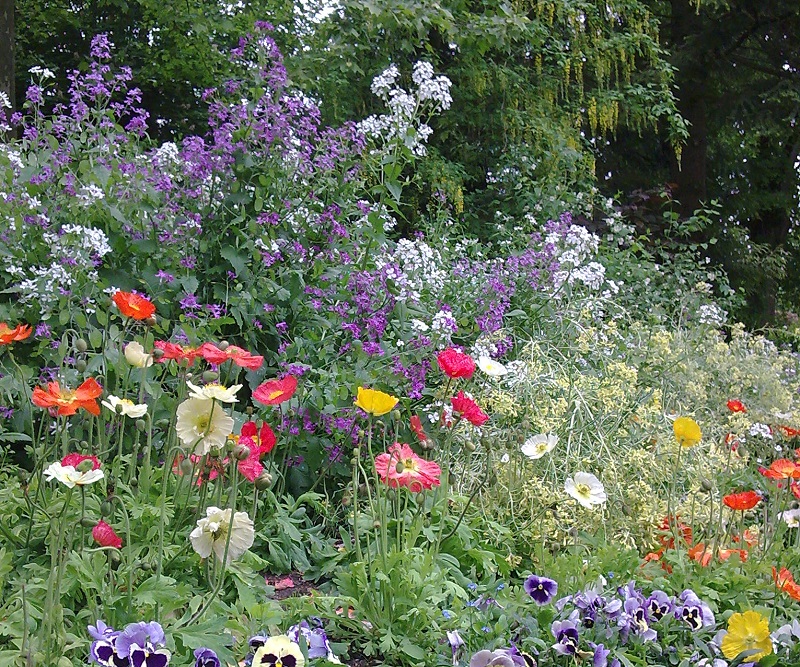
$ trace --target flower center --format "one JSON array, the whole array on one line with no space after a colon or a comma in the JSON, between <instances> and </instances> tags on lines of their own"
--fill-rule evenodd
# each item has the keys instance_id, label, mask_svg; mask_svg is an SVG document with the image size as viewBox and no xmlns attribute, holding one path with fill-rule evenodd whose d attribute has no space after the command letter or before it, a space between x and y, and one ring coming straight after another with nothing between
<instances>
[{"instance_id":1,"label":"flower center","mask_svg":"<svg viewBox=\"0 0 800 667\"><path fill-rule=\"evenodd\" d=\"M202 432L205 432L209 426L210 422L210 419L208 415L203 415L197 418L197 429Z\"/></svg>"},{"instance_id":2,"label":"flower center","mask_svg":"<svg viewBox=\"0 0 800 667\"><path fill-rule=\"evenodd\" d=\"M576 490L578 494L582 496L589 497L591 493L591 489L589 485L582 483L577 483L576 486Z\"/></svg>"}]
</instances>

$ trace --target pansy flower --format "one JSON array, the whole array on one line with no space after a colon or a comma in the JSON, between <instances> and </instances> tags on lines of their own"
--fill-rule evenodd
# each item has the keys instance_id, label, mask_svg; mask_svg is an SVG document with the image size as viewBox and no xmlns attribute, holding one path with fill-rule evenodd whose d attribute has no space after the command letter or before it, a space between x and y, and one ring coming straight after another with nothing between
<instances>
[{"instance_id":1,"label":"pansy flower","mask_svg":"<svg viewBox=\"0 0 800 667\"><path fill-rule=\"evenodd\" d=\"M378 455L375 459L375 468L382 482L393 488L406 487L414 493L440 485L441 468L434 462L425 460L419 456L407 444L395 443L389 447L388 451Z\"/></svg>"},{"instance_id":2,"label":"pansy flower","mask_svg":"<svg viewBox=\"0 0 800 667\"><path fill-rule=\"evenodd\" d=\"M120 290L115 293L112 298L122 314L125 316L135 320L144 320L154 315L156 309L154 304L150 300L145 297L135 293L125 292Z\"/></svg>"},{"instance_id":3,"label":"pansy flower","mask_svg":"<svg viewBox=\"0 0 800 667\"><path fill-rule=\"evenodd\" d=\"M194 667L221 667L221 663L216 653L210 649L201 647L194 650L195 663Z\"/></svg>"},{"instance_id":4,"label":"pansy flower","mask_svg":"<svg viewBox=\"0 0 800 667\"><path fill-rule=\"evenodd\" d=\"M206 362L216 365L220 365L225 362L230 360L235 364L249 370L258 370L262 365L264 360L263 356L254 355L242 348L235 345L229 345L223 350L212 343L206 342L199 347L198 352Z\"/></svg>"},{"instance_id":5,"label":"pansy flower","mask_svg":"<svg viewBox=\"0 0 800 667\"><path fill-rule=\"evenodd\" d=\"M0 322L0 345L6 345L24 340L30 336L32 332L31 326L26 324L19 324L12 329L4 322Z\"/></svg>"},{"instance_id":6,"label":"pansy flower","mask_svg":"<svg viewBox=\"0 0 800 667\"><path fill-rule=\"evenodd\" d=\"M579 640L578 627L575 619L571 618L564 620L556 620L551 625L551 632L557 643L551 646L559 655L568 656L575 656L578 648Z\"/></svg>"},{"instance_id":7,"label":"pansy flower","mask_svg":"<svg viewBox=\"0 0 800 667\"><path fill-rule=\"evenodd\" d=\"M461 378L470 379L474 373L476 366L474 361L470 356L459 351L453 348L449 348L440 352L437 356L438 365L449 378L456 379Z\"/></svg>"},{"instance_id":8,"label":"pansy flower","mask_svg":"<svg viewBox=\"0 0 800 667\"><path fill-rule=\"evenodd\" d=\"M289 375L281 379L273 379L259 385L254 391L252 395L253 399L265 405L276 405L284 402L292 398L297 388L298 382L296 377Z\"/></svg>"},{"instance_id":9,"label":"pansy flower","mask_svg":"<svg viewBox=\"0 0 800 667\"><path fill-rule=\"evenodd\" d=\"M689 589L682 592L678 597L677 604L674 614L675 618L683 621L690 627L692 631L697 631L704 627L713 627L715 624L715 618L713 613L706 603L699 599L695 593Z\"/></svg>"},{"instance_id":10,"label":"pansy flower","mask_svg":"<svg viewBox=\"0 0 800 667\"><path fill-rule=\"evenodd\" d=\"M540 577L536 575L530 575L525 581L523 585L524 589L538 605L543 605L548 603L557 595L558 585L554 580L544 577Z\"/></svg>"},{"instance_id":11,"label":"pansy flower","mask_svg":"<svg viewBox=\"0 0 800 667\"><path fill-rule=\"evenodd\" d=\"M253 657L252 663L252 667L302 667L305 663L305 658L298 645L285 635L278 635L268 638L264 644L257 649Z\"/></svg>"},{"instance_id":12,"label":"pansy flower","mask_svg":"<svg viewBox=\"0 0 800 667\"><path fill-rule=\"evenodd\" d=\"M49 409L53 415L64 416L74 415L81 407L96 416L100 414L100 407L96 399L102 395L102 387L92 378L88 378L76 390L71 390L61 387L57 381L49 382L45 388L37 387L33 390L32 401L36 406Z\"/></svg>"}]
</instances>

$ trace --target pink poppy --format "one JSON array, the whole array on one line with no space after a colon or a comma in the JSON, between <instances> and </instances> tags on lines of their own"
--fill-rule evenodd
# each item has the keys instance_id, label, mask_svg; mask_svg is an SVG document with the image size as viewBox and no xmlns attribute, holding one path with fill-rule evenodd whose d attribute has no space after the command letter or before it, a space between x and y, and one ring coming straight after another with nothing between
<instances>
[{"instance_id":1,"label":"pink poppy","mask_svg":"<svg viewBox=\"0 0 800 667\"><path fill-rule=\"evenodd\" d=\"M388 451L379 455L375 458L375 464L376 470L382 482L393 488L405 486L412 492L417 492L440 485L441 468L434 462L425 460L416 454L408 444L395 443L389 447Z\"/></svg>"},{"instance_id":2,"label":"pink poppy","mask_svg":"<svg viewBox=\"0 0 800 667\"><path fill-rule=\"evenodd\" d=\"M241 367L251 370L257 370L263 363L263 356L257 355L253 355L243 348L233 345L229 345L223 350L212 343L207 342L201 345L198 351L205 361L212 364L219 365L229 360Z\"/></svg>"}]
</instances>

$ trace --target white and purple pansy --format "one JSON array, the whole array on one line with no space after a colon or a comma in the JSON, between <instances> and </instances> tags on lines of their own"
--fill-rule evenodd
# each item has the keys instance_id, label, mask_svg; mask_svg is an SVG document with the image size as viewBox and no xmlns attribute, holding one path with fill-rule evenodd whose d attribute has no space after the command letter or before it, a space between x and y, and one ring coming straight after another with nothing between
<instances>
[{"instance_id":1,"label":"white and purple pansy","mask_svg":"<svg viewBox=\"0 0 800 667\"><path fill-rule=\"evenodd\" d=\"M544 605L550 602L557 594L558 586L557 582L551 579L545 577L541 577L531 574L525 581L523 585L524 589L538 605Z\"/></svg>"}]
</instances>

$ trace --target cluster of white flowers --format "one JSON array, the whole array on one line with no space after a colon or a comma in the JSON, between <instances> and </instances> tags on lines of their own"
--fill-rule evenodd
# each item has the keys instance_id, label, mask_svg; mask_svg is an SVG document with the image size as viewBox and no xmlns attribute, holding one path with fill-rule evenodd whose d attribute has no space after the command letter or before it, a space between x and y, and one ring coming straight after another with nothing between
<instances>
[{"instance_id":1,"label":"cluster of white flowers","mask_svg":"<svg viewBox=\"0 0 800 667\"><path fill-rule=\"evenodd\" d=\"M21 153L4 144L0 143L0 156L5 155L16 173L24 167L22 159ZM0 130L5 131L1 127ZM2 102L1 97L0 102Z\"/></svg>"},{"instance_id":2,"label":"cluster of white flowers","mask_svg":"<svg viewBox=\"0 0 800 667\"><path fill-rule=\"evenodd\" d=\"M717 327L724 325L727 320L727 312L716 304L712 303L701 305L698 310L698 319L700 323L711 325Z\"/></svg>"},{"instance_id":3,"label":"cluster of white flowers","mask_svg":"<svg viewBox=\"0 0 800 667\"><path fill-rule=\"evenodd\" d=\"M9 97L4 91L0 90L0 109L8 108L8 109L12 108Z\"/></svg>"},{"instance_id":4,"label":"cluster of white flowers","mask_svg":"<svg viewBox=\"0 0 800 667\"><path fill-rule=\"evenodd\" d=\"M179 162L179 150L177 145L173 142L165 142L155 150L153 156L160 167L175 165Z\"/></svg>"},{"instance_id":5,"label":"cluster of white flowers","mask_svg":"<svg viewBox=\"0 0 800 667\"><path fill-rule=\"evenodd\" d=\"M100 187L93 183L85 186L82 186L77 194L77 198L80 202L82 206L88 207L96 202L105 198L105 193Z\"/></svg>"},{"instance_id":6,"label":"cluster of white flowers","mask_svg":"<svg viewBox=\"0 0 800 667\"><path fill-rule=\"evenodd\" d=\"M561 265L568 265L568 268L576 268L582 265L589 259L595 256L598 250L600 239L584 227L577 225L571 225L566 235L561 239L558 233L551 233L546 238L545 242L558 247L557 258Z\"/></svg>"},{"instance_id":7,"label":"cluster of white flowers","mask_svg":"<svg viewBox=\"0 0 800 667\"><path fill-rule=\"evenodd\" d=\"M445 76L435 76L432 64L420 60L414 66L412 77L417 89L409 92L395 84L400 75L398 68L393 64L374 79L371 85L371 91L385 102L390 110L390 114L372 115L359 123L359 130L366 135L384 143L398 142L405 145L417 156L425 156L427 151L425 145L432 133L432 128L421 120L422 114L430 114L439 109L446 110L452 105L452 98L450 94L451 81Z\"/></svg>"},{"instance_id":8,"label":"cluster of white flowers","mask_svg":"<svg viewBox=\"0 0 800 667\"><path fill-rule=\"evenodd\" d=\"M583 266L579 266L569 273L568 279L569 285L579 281L591 290L595 291L600 290L605 280L605 268L602 264L593 261Z\"/></svg>"},{"instance_id":9,"label":"cluster of white flowers","mask_svg":"<svg viewBox=\"0 0 800 667\"><path fill-rule=\"evenodd\" d=\"M38 76L40 80L51 79L55 78L54 73L49 69L38 66L34 66L29 68L28 72L34 76Z\"/></svg>"},{"instance_id":10,"label":"cluster of white flowers","mask_svg":"<svg viewBox=\"0 0 800 667\"><path fill-rule=\"evenodd\" d=\"M443 260L439 252L421 240L400 239L392 253L381 256L376 261L378 268L383 269L386 276L394 281L399 291L397 298L401 300L407 300L412 302L419 301L424 291L438 291L443 289L447 277L447 273L443 266Z\"/></svg>"},{"instance_id":11,"label":"cluster of white flowers","mask_svg":"<svg viewBox=\"0 0 800 667\"><path fill-rule=\"evenodd\" d=\"M458 332L458 324L453 314L449 311L440 310L434 315L431 326L433 332L443 335L449 340L451 334Z\"/></svg>"},{"instance_id":12,"label":"cluster of white flowers","mask_svg":"<svg viewBox=\"0 0 800 667\"><path fill-rule=\"evenodd\" d=\"M752 436L758 436L762 437L766 439L774 439L770 427L766 424L756 422L752 424L749 429L749 434Z\"/></svg>"}]
</instances>

